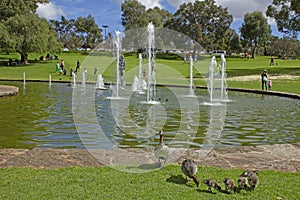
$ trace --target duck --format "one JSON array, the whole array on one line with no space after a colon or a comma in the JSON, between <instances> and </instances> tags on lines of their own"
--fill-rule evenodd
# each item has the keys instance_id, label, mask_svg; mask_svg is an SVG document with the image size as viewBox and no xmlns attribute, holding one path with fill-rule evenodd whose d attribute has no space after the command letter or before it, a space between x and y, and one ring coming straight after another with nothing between
<instances>
[{"instance_id":1,"label":"duck","mask_svg":"<svg viewBox=\"0 0 300 200\"><path fill-rule=\"evenodd\" d=\"M229 194L230 192L231 191L236 192L237 188L235 185L234 180L233 180L229 178L224 178L223 181L224 185L225 183L226 190Z\"/></svg>"},{"instance_id":2,"label":"duck","mask_svg":"<svg viewBox=\"0 0 300 200\"><path fill-rule=\"evenodd\" d=\"M258 178L257 174L253 173L250 173L248 177L248 182L250 186L250 187L252 190L253 192L254 190L257 186L259 182L259 178Z\"/></svg>"},{"instance_id":3,"label":"duck","mask_svg":"<svg viewBox=\"0 0 300 200\"><path fill-rule=\"evenodd\" d=\"M183 173L186 177L186 181L188 178L188 177L192 179L193 179L193 180L197 186L198 188L199 186L199 180L197 176L194 174L196 174L198 169L197 166L193 160L189 159L185 159L182 163L181 165L181 169Z\"/></svg>"},{"instance_id":4,"label":"duck","mask_svg":"<svg viewBox=\"0 0 300 200\"><path fill-rule=\"evenodd\" d=\"M244 177L239 177L237 182L238 182L239 189L241 190L242 189L247 190L247 179Z\"/></svg>"},{"instance_id":5,"label":"duck","mask_svg":"<svg viewBox=\"0 0 300 200\"><path fill-rule=\"evenodd\" d=\"M207 180L203 180L203 183L208 186L208 191L213 193L211 188L218 189L216 190L221 191L221 188L215 180L209 179L205 179Z\"/></svg>"},{"instance_id":6,"label":"duck","mask_svg":"<svg viewBox=\"0 0 300 200\"><path fill-rule=\"evenodd\" d=\"M154 152L156 158L158 158L158 161L160 165L160 168L163 169L166 162L170 155L170 150L168 146L164 144L164 131L162 130L159 131L160 138L158 146L155 147Z\"/></svg>"}]
</instances>

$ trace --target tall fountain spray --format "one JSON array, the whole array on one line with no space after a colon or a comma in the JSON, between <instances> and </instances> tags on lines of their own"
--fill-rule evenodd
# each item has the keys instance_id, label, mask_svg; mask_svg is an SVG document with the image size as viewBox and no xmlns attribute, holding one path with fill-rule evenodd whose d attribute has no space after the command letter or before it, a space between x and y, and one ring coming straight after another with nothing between
<instances>
[{"instance_id":1,"label":"tall fountain spray","mask_svg":"<svg viewBox=\"0 0 300 200\"><path fill-rule=\"evenodd\" d=\"M138 72L139 78L138 76L139 81L138 90L142 90L143 88L142 89L143 81L143 76L142 72L143 74L142 69L142 54L139 54L139 68Z\"/></svg>"},{"instance_id":2,"label":"tall fountain spray","mask_svg":"<svg viewBox=\"0 0 300 200\"><path fill-rule=\"evenodd\" d=\"M145 94L143 90L146 89L147 89L147 84L144 79L143 77L142 60L142 54L139 54L139 63L138 72L138 76L135 76L132 84L132 91L136 91L140 94Z\"/></svg>"},{"instance_id":3,"label":"tall fountain spray","mask_svg":"<svg viewBox=\"0 0 300 200\"><path fill-rule=\"evenodd\" d=\"M76 85L76 75L73 71L72 74L72 87L74 87L75 89Z\"/></svg>"},{"instance_id":4,"label":"tall fountain spray","mask_svg":"<svg viewBox=\"0 0 300 200\"><path fill-rule=\"evenodd\" d=\"M208 85L208 91L210 95L210 104L220 104L220 102L228 101L227 87L226 80L226 61L225 57L222 53L221 56L221 60L220 65L217 65L216 57L214 56L212 57L211 62L209 66L210 72L209 70Z\"/></svg>"},{"instance_id":5,"label":"tall fountain spray","mask_svg":"<svg viewBox=\"0 0 300 200\"><path fill-rule=\"evenodd\" d=\"M222 101L226 101L228 100L227 87L226 76L227 78L226 71L226 60L224 54L221 54L221 99Z\"/></svg>"},{"instance_id":6,"label":"tall fountain spray","mask_svg":"<svg viewBox=\"0 0 300 200\"><path fill-rule=\"evenodd\" d=\"M117 74L116 81L116 89L115 93L116 91L115 97L119 97L119 93L120 77L119 69L120 61L120 54L121 44L121 40L120 38L121 32L117 31L115 31L116 36L115 41L116 50L117 58L116 70Z\"/></svg>"},{"instance_id":7,"label":"tall fountain spray","mask_svg":"<svg viewBox=\"0 0 300 200\"><path fill-rule=\"evenodd\" d=\"M195 97L194 92L193 77L193 59L191 55L189 59L190 63L190 77L189 90L190 88L189 92L189 96L193 97L194 95Z\"/></svg>"},{"instance_id":8,"label":"tall fountain spray","mask_svg":"<svg viewBox=\"0 0 300 200\"><path fill-rule=\"evenodd\" d=\"M146 101L151 104L155 104L160 103L155 101L156 93L155 88L156 82L155 75L156 77L156 72L155 53L155 42L154 25L151 23L149 23L147 28L148 34L148 74L147 93L147 99Z\"/></svg>"},{"instance_id":9,"label":"tall fountain spray","mask_svg":"<svg viewBox=\"0 0 300 200\"><path fill-rule=\"evenodd\" d=\"M209 76L208 89L210 96L210 102L211 104L214 100L214 96L213 98L214 92L214 79L215 69L217 65L216 59L214 55L211 60L211 62L209 66L210 71L209 72Z\"/></svg>"},{"instance_id":10,"label":"tall fountain spray","mask_svg":"<svg viewBox=\"0 0 300 200\"><path fill-rule=\"evenodd\" d=\"M85 90L86 78L86 74L84 70L82 73L82 89Z\"/></svg>"}]
</instances>

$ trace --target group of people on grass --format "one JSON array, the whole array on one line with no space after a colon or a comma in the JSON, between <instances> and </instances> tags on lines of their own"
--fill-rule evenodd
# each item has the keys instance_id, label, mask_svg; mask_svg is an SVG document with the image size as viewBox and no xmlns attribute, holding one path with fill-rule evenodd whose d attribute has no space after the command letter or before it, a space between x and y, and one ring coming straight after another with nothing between
<instances>
[{"instance_id":1,"label":"group of people on grass","mask_svg":"<svg viewBox=\"0 0 300 200\"><path fill-rule=\"evenodd\" d=\"M67 70L66 69L64 60L61 60L60 64L57 60L56 65L56 72L60 74L60 76L65 75L67 74ZM80 71L80 68L81 64L79 60L77 60L75 69L74 71L72 67L70 70L70 77L72 77L74 73L76 73ZM95 66L94 71L94 75L96 75L98 70L97 69ZM85 74L86 72L86 67L84 70Z\"/></svg>"},{"instance_id":2,"label":"group of people on grass","mask_svg":"<svg viewBox=\"0 0 300 200\"><path fill-rule=\"evenodd\" d=\"M67 72L65 66L64 59L63 61L62 59L60 64L57 60L56 65L56 72L57 72L61 75L59 76L66 75Z\"/></svg>"}]
</instances>

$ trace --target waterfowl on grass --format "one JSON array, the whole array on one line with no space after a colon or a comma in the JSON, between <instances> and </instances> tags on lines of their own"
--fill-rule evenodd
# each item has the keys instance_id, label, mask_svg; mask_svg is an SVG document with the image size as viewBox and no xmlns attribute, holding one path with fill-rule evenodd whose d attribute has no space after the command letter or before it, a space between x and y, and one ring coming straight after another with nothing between
<instances>
[{"instance_id":1,"label":"waterfowl on grass","mask_svg":"<svg viewBox=\"0 0 300 200\"><path fill-rule=\"evenodd\" d=\"M229 178L224 178L223 181L224 185L225 183L226 190L229 194L230 192L231 191L236 192L237 189L235 185L233 180Z\"/></svg>"},{"instance_id":2,"label":"waterfowl on grass","mask_svg":"<svg viewBox=\"0 0 300 200\"><path fill-rule=\"evenodd\" d=\"M249 184L251 189L254 190L257 186L259 182L258 176L257 176L259 172L259 170L248 170L244 171L241 175L241 177L247 177L248 184Z\"/></svg>"},{"instance_id":3,"label":"waterfowl on grass","mask_svg":"<svg viewBox=\"0 0 300 200\"><path fill-rule=\"evenodd\" d=\"M160 164L160 166L161 170L164 166L164 165L169 157L170 151L169 147L168 146L164 144L164 134L163 130L160 130L159 134L160 136L160 140L158 146L156 146L154 151L156 159L157 157Z\"/></svg>"},{"instance_id":4,"label":"waterfowl on grass","mask_svg":"<svg viewBox=\"0 0 300 200\"><path fill-rule=\"evenodd\" d=\"M208 191L211 192L212 192L212 189L210 188L218 189L216 190L221 191L221 188L216 181L211 179L206 179L208 180L203 180L203 183L207 185L208 187Z\"/></svg>"},{"instance_id":5,"label":"waterfowl on grass","mask_svg":"<svg viewBox=\"0 0 300 200\"><path fill-rule=\"evenodd\" d=\"M239 177L238 181L239 189L242 189L247 190L247 179L244 177Z\"/></svg>"},{"instance_id":6,"label":"waterfowl on grass","mask_svg":"<svg viewBox=\"0 0 300 200\"><path fill-rule=\"evenodd\" d=\"M190 159L187 159L183 161L181 165L181 169L184 174L185 174L187 180L187 177L192 178L190 179L194 179L193 180L197 186L198 188L199 184L199 179L194 175L196 174L198 169L197 166L194 161Z\"/></svg>"},{"instance_id":7,"label":"waterfowl on grass","mask_svg":"<svg viewBox=\"0 0 300 200\"><path fill-rule=\"evenodd\" d=\"M259 182L259 180L256 174L254 173L250 173L248 177L248 182L253 192L254 190L257 186Z\"/></svg>"}]
</instances>

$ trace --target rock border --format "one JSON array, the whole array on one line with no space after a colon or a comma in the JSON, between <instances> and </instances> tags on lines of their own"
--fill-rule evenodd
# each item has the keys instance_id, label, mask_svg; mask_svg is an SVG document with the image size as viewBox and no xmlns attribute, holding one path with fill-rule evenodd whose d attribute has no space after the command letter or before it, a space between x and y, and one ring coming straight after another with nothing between
<instances>
[{"instance_id":1,"label":"rock border","mask_svg":"<svg viewBox=\"0 0 300 200\"><path fill-rule=\"evenodd\" d=\"M180 155L177 160L170 164L179 164L186 158L192 159L200 166L206 166L230 169L234 168L239 169L248 169L271 170L290 172L300 172L300 144L277 144L273 145L246 146L225 148L216 148L209 152L204 158L200 159L201 149L190 148L188 149L173 149L173 152ZM39 148L35 148L33 149L0 149L0 168L15 167L27 167L38 168L55 169L65 167L83 166L88 167L94 167L105 165L91 155L87 149L61 149ZM101 159L109 160L122 159L119 155L114 154L114 150L98 149L97 151L101 157ZM134 152L141 154L142 151L146 156L153 155L153 149L147 149L133 148L129 150L134 154ZM149 160L149 163L144 163L141 165L150 164L157 161Z\"/></svg>"},{"instance_id":2,"label":"rock border","mask_svg":"<svg viewBox=\"0 0 300 200\"><path fill-rule=\"evenodd\" d=\"M0 97L9 96L17 95L19 92L19 88L14 86L2 85L0 85Z\"/></svg>"}]
</instances>

